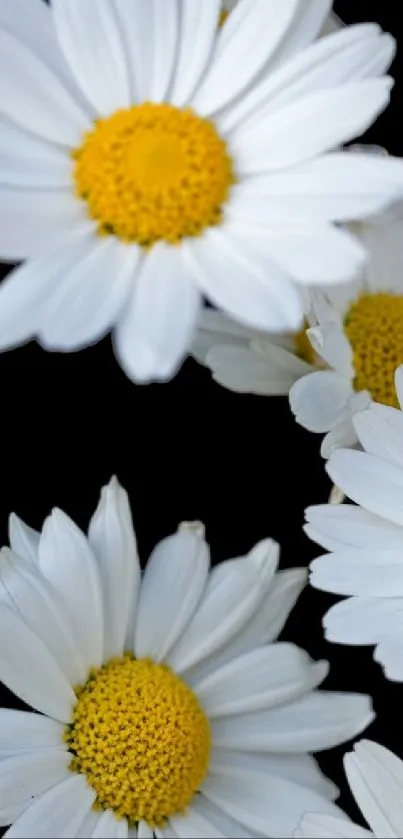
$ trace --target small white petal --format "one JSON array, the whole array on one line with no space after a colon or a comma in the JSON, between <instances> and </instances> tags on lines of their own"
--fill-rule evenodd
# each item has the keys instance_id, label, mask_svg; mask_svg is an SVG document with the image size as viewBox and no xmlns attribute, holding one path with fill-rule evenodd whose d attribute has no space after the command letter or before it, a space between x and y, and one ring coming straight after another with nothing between
<instances>
[{"instance_id":1,"label":"small white petal","mask_svg":"<svg viewBox=\"0 0 403 839\"><path fill-rule=\"evenodd\" d=\"M304 816L297 829L293 835L295 839L368 839L374 835L350 821L347 817L343 818L332 816L334 815L313 813Z\"/></svg>"},{"instance_id":2,"label":"small white petal","mask_svg":"<svg viewBox=\"0 0 403 839\"><path fill-rule=\"evenodd\" d=\"M378 836L383 836L387 839L398 839L403 821L403 804L402 800L403 778L403 762L383 746L364 740L355 745L354 752L345 756L344 761L346 774L353 793L360 808L373 831Z\"/></svg>"},{"instance_id":3,"label":"small white petal","mask_svg":"<svg viewBox=\"0 0 403 839\"><path fill-rule=\"evenodd\" d=\"M374 654L374 660L383 667L386 678L392 681L399 682L403 682L403 659L402 655L403 645L403 623L400 615L398 625L395 624L391 632L386 631L376 648Z\"/></svg>"},{"instance_id":4,"label":"small white petal","mask_svg":"<svg viewBox=\"0 0 403 839\"><path fill-rule=\"evenodd\" d=\"M13 751L16 757L20 751L39 751L45 749L61 749L64 745L63 737L65 730L63 725L45 716L29 712L18 711L2 707L0 711L0 755L6 751Z\"/></svg>"},{"instance_id":5,"label":"small white petal","mask_svg":"<svg viewBox=\"0 0 403 839\"><path fill-rule=\"evenodd\" d=\"M238 749L242 751L264 752L268 751L284 753L310 752L328 749L353 737L362 731L373 721L374 715L370 698L365 695L349 693L339 693L323 691L313 691L298 700L264 711L213 720L212 725L213 740L216 748Z\"/></svg>"},{"instance_id":6,"label":"small white petal","mask_svg":"<svg viewBox=\"0 0 403 839\"><path fill-rule=\"evenodd\" d=\"M182 816L171 817L169 822L179 839L200 839L200 837L205 837L205 839L226 839L226 835L206 817L207 816L191 806L186 809L186 815Z\"/></svg>"},{"instance_id":7,"label":"small white petal","mask_svg":"<svg viewBox=\"0 0 403 839\"><path fill-rule=\"evenodd\" d=\"M133 628L140 584L140 566L128 495L114 477L109 484L102 489L99 503L90 523L88 535L89 542L97 559L102 581L105 618L104 656L106 660L111 657L122 655L127 645L130 650L133 644Z\"/></svg>"},{"instance_id":8,"label":"small white petal","mask_svg":"<svg viewBox=\"0 0 403 839\"><path fill-rule=\"evenodd\" d=\"M397 368L395 375L395 385L400 405L403 410L403 365Z\"/></svg>"},{"instance_id":9,"label":"small white petal","mask_svg":"<svg viewBox=\"0 0 403 839\"><path fill-rule=\"evenodd\" d=\"M236 392L245 393L253 393L263 395L287 395L292 384L301 376L310 372L312 368L287 349L263 341L255 342L248 348L237 345L218 344L209 350L205 359L205 364L212 369L214 380L220 384Z\"/></svg>"},{"instance_id":10,"label":"small white petal","mask_svg":"<svg viewBox=\"0 0 403 839\"><path fill-rule=\"evenodd\" d=\"M327 640L343 644L360 645L375 645L383 635L390 632L403 623L403 598L384 599L369 597L353 597L336 604L325 615L323 623Z\"/></svg>"},{"instance_id":11,"label":"small white petal","mask_svg":"<svg viewBox=\"0 0 403 839\"><path fill-rule=\"evenodd\" d=\"M41 796L12 826L5 835L8 839L37 839L38 835L45 839L52 839L56 836L62 839L71 839L77 836L82 825L94 802L96 795L86 782L82 775L74 774Z\"/></svg>"},{"instance_id":12,"label":"small white petal","mask_svg":"<svg viewBox=\"0 0 403 839\"><path fill-rule=\"evenodd\" d=\"M182 530L159 543L152 553L147 565L142 582L135 634L134 650L137 658L150 658L158 662L163 660L184 633L196 610L205 589L209 568L209 549L204 539L194 533Z\"/></svg>"},{"instance_id":13,"label":"small white petal","mask_svg":"<svg viewBox=\"0 0 403 839\"><path fill-rule=\"evenodd\" d=\"M73 521L60 510L55 509L45 522L39 546L39 565L42 572L57 590L62 599L76 636L84 661L88 668L103 664L103 647L104 625L102 595L99 572L96 561L86 538Z\"/></svg>"},{"instance_id":14,"label":"small white petal","mask_svg":"<svg viewBox=\"0 0 403 839\"><path fill-rule=\"evenodd\" d=\"M323 358L326 363L342 376L351 379L354 377L353 358L353 354L351 346L341 327L333 322L328 322L320 326L314 327L307 330L307 336L315 352Z\"/></svg>"},{"instance_id":15,"label":"small white petal","mask_svg":"<svg viewBox=\"0 0 403 839\"><path fill-rule=\"evenodd\" d=\"M90 835L91 839L126 839L128 836L128 824L126 818L122 818L118 819L112 810L107 810L101 814L91 834Z\"/></svg>"},{"instance_id":16,"label":"small white petal","mask_svg":"<svg viewBox=\"0 0 403 839\"><path fill-rule=\"evenodd\" d=\"M205 818L222 832L227 837L231 837L231 839L258 839L257 834L247 829L210 801L202 793L193 799L192 804L192 810L198 813Z\"/></svg>"},{"instance_id":17,"label":"small white petal","mask_svg":"<svg viewBox=\"0 0 403 839\"><path fill-rule=\"evenodd\" d=\"M0 825L6 825L10 824L20 817L41 795L70 777L69 768L71 757L66 748L57 750L44 750L11 758L0 762Z\"/></svg>"},{"instance_id":18,"label":"small white petal","mask_svg":"<svg viewBox=\"0 0 403 839\"><path fill-rule=\"evenodd\" d=\"M154 839L154 834L153 830L149 827L147 823L143 821L139 821L138 830L133 838L134 839ZM132 837L132 833L129 829L129 837Z\"/></svg>"},{"instance_id":19,"label":"small white petal","mask_svg":"<svg viewBox=\"0 0 403 839\"><path fill-rule=\"evenodd\" d=\"M334 484L340 488L349 498L373 513L399 525L403 525L403 478L401 470L395 466L363 452L340 450L332 453L326 468Z\"/></svg>"},{"instance_id":20,"label":"small white petal","mask_svg":"<svg viewBox=\"0 0 403 839\"><path fill-rule=\"evenodd\" d=\"M354 425L359 440L362 446L369 454L382 459L403 469L403 450L402 446L403 428L403 417L402 412L386 405L373 404L370 409L360 412L354 419Z\"/></svg>"},{"instance_id":21,"label":"small white petal","mask_svg":"<svg viewBox=\"0 0 403 839\"><path fill-rule=\"evenodd\" d=\"M182 259L181 248L175 248L162 243L154 246L144 259L139 271L130 301L117 326L114 343L116 353L123 368L129 377L138 382L146 382L152 379L165 380L171 378L176 372L185 355L190 344L201 302L200 294L192 278L188 273Z\"/></svg>"},{"instance_id":22,"label":"small white petal","mask_svg":"<svg viewBox=\"0 0 403 839\"><path fill-rule=\"evenodd\" d=\"M332 371L317 371L298 380L292 387L289 395L290 405L298 423L310 431L317 433L323 433L330 429L344 417L352 391L352 386L349 380Z\"/></svg>"},{"instance_id":23,"label":"small white petal","mask_svg":"<svg viewBox=\"0 0 403 839\"><path fill-rule=\"evenodd\" d=\"M182 3L181 10L181 32L179 46L179 52L169 98L170 102L178 107L182 107L188 102L207 67L216 40L221 0L204 0L204 3Z\"/></svg>"},{"instance_id":24,"label":"small white petal","mask_svg":"<svg viewBox=\"0 0 403 839\"><path fill-rule=\"evenodd\" d=\"M0 638L12 638L12 643L2 644L0 648L0 677L7 687L29 705L63 723L70 723L72 710L75 702L75 696L66 678L42 642L13 611L0 603Z\"/></svg>"},{"instance_id":25,"label":"small white petal","mask_svg":"<svg viewBox=\"0 0 403 839\"><path fill-rule=\"evenodd\" d=\"M68 147L79 145L82 135L91 128L91 122L86 113L72 97L65 86L42 61L13 36L0 29L0 74L3 80L4 86L0 104L0 113L19 126L46 140L56 142Z\"/></svg>"},{"instance_id":26,"label":"small white petal","mask_svg":"<svg viewBox=\"0 0 403 839\"><path fill-rule=\"evenodd\" d=\"M99 113L106 116L119 108L128 107L131 103L129 81L121 34L114 12L112 4L106 3L87 2L83 4L77 0L53 0L52 5L53 20L60 46L80 88Z\"/></svg>"},{"instance_id":27,"label":"small white petal","mask_svg":"<svg viewBox=\"0 0 403 839\"><path fill-rule=\"evenodd\" d=\"M23 559L37 563L40 534L20 519L16 514L12 513L9 518L9 538L11 549Z\"/></svg>"}]
</instances>

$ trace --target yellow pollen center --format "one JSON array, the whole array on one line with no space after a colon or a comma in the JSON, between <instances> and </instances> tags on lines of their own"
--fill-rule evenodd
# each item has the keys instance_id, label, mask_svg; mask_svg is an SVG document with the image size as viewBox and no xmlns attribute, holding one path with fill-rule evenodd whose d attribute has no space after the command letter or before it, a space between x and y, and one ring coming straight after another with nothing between
<instances>
[{"instance_id":1,"label":"yellow pollen center","mask_svg":"<svg viewBox=\"0 0 403 839\"><path fill-rule=\"evenodd\" d=\"M403 363L403 296L382 292L374 294L364 294L354 302L347 313L344 323L344 330L353 350L353 361L355 373L354 387L358 391L367 389L374 400L387 405L398 407L394 378L396 368Z\"/></svg>"},{"instance_id":2,"label":"yellow pollen center","mask_svg":"<svg viewBox=\"0 0 403 839\"><path fill-rule=\"evenodd\" d=\"M187 685L167 667L147 660L136 660L128 655L120 659L113 659L104 666L92 672L85 686L77 691L78 697L71 724L66 731L66 740L73 755L70 769L84 774L97 795L96 807L104 809L112 809L118 817L126 817L131 825L143 819L151 826L161 827L170 816L184 812L206 776L210 757L211 739L209 723L195 695Z\"/></svg>"},{"instance_id":3,"label":"yellow pollen center","mask_svg":"<svg viewBox=\"0 0 403 839\"><path fill-rule=\"evenodd\" d=\"M221 224L223 208L234 180L233 163L224 140L220 137L213 123L198 116L189 109L183 110L168 104L145 103L115 113L96 122L93 129L85 136L83 144L73 152L76 195L87 202L88 213L98 224L98 230L101 235L114 235L126 242L135 242L147 249L160 240L177 245L183 238L198 236L208 227Z\"/></svg>"}]
</instances>

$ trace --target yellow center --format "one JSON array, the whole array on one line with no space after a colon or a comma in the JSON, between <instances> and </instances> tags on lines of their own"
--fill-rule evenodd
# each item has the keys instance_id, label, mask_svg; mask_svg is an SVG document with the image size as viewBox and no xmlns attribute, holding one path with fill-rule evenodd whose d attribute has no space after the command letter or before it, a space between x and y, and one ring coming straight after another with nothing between
<instances>
[{"instance_id":1,"label":"yellow center","mask_svg":"<svg viewBox=\"0 0 403 839\"><path fill-rule=\"evenodd\" d=\"M201 118L189 109L183 110L167 104L146 103L116 112L111 116L98 120L91 131L85 136L83 144L72 153L75 161L74 175L77 195L87 202L88 213L98 224L98 230L101 235L114 235L126 242L135 242L147 248L161 240L175 245L187 237L199 236L206 228L221 223L223 208L234 180L233 163L223 139L219 136L213 123Z\"/></svg>"},{"instance_id":2,"label":"yellow center","mask_svg":"<svg viewBox=\"0 0 403 839\"><path fill-rule=\"evenodd\" d=\"M120 659L112 659L108 664L92 672L85 686L77 691L78 699L71 724L66 731L66 740L73 755L71 769L84 774L97 795L96 806L103 809L112 808L118 817L126 817L131 824L144 819L150 826L162 826L167 818L174 814L184 812L206 776L210 756L211 738L209 723L196 697L189 687L167 667L147 660L136 660L128 655Z\"/></svg>"},{"instance_id":3,"label":"yellow center","mask_svg":"<svg viewBox=\"0 0 403 839\"><path fill-rule=\"evenodd\" d=\"M355 373L354 386L356 390L368 390L374 400L387 405L398 407L394 378L396 368L403 363L403 296L383 292L375 294L366 294L357 299L350 308L345 318L344 331L351 344L354 356L353 361Z\"/></svg>"}]
</instances>

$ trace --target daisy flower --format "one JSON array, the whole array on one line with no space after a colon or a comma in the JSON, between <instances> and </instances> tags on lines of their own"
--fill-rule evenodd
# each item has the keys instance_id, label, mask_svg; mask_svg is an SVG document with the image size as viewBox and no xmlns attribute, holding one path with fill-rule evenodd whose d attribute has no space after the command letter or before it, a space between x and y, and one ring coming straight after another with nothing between
<instances>
[{"instance_id":1,"label":"daisy flower","mask_svg":"<svg viewBox=\"0 0 403 839\"><path fill-rule=\"evenodd\" d=\"M12 824L7 837L163 837L290 837L306 810L334 813L337 790L321 773L310 752L331 747L360 733L373 719L369 696L317 691L328 671L327 662L314 662L297 645L275 642L305 581L303 568L277 573L278 546L269 539L258 544L247 556L229 560L210 571L209 552L200 524L183 523L176 534L157 544L141 577L127 495L115 479L103 491L86 537L60 509L52 512L39 535L13 516L10 522L10 546L0 554L0 636L11 640L0 648L0 679L38 713L0 710L0 824Z\"/></svg>"},{"instance_id":2,"label":"daisy flower","mask_svg":"<svg viewBox=\"0 0 403 839\"><path fill-rule=\"evenodd\" d=\"M363 740L354 746L354 751L345 756L344 763L348 782L355 799L372 832L364 829L350 821L343 813L336 817L322 814L306 814L294 834L297 839L360 839L371 837L399 839L403 834L403 762L389 750L374 742Z\"/></svg>"},{"instance_id":3,"label":"daisy flower","mask_svg":"<svg viewBox=\"0 0 403 839\"><path fill-rule=\"evenodd\" d=\"M403 681L403 565L402 561L403 525L403 413L395 408L374 403L370 408L356 415L353 422L357 436L363 451L341 449L333 452L327 464L327 470L334 484L359 506L346 505L338 507L323 505L309 508L306 513L307 520L306 531L308 536L331 553L315 560L311 565L311 584L316 588L348 597L330 609L325 616L324 623L327 640L354 645L376 645L375 658L383 667L388 678L397 681ZM396 372L396 388L401 404L403 404L403 367Z\"/></svg>"},{"instance_id":4,"label":"daisy flower","mask_svg":"<svg viewBox=\"0 0 403 839\"><path fill-rule=\"evenodd\" d=\"M352 159L339 148L365 130L389 102L392 81L385 74L395 52L394 40L372 24L354 26L318 39L332 6L329 0L241 0L220 28L221 0L147 0L52 0L50 7L39 0L0 0L1 147L0 194L0 255L7 261L27 260L0 287L0 346L6 349L36 337L46 350L76 351L112 331L116 355L127 374L135 381L166 380L174 374L189 349L203 297L243 324L266 330L298 329L302 318L301 286L318 282L336 283L354 278L366 259L365 248L336 222L358 219L389 204L403 193L403 164L395 160Z\"/></svg>"},{"instance_id":5,"label":"daisy flower","mask_svg":"<svg viewBox=\"0 0 403 839\"><path fill-rule=\"evenodd\" d=\"M360 235L370 254L368 266L360 279L341 288L329 290L323 296L317 293L312 297L319 325L308 330L307 335L317 358L317 363L326 369L312 371L295 383L290 392L290 404L298 422L310 431L321 433L327 432L322 445L322 456L328 457L333 448L357 444L357 436L352 420L354 414L368 407L372 400L391 406L398 406L398 399L394 383L395 370L403 361L403 204L399 203L392 209L360 226Z\"/></svg>"}]
</instances>

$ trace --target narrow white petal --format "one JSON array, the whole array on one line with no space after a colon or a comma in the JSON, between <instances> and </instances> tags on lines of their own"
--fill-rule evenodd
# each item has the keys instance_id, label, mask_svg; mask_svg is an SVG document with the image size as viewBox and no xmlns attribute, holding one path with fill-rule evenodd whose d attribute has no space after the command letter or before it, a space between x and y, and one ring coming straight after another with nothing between
<instances>
[{"instance_id":1,"label":"narrow white petal","mask_svg":"<svg viewBox=\"0 0 403 839\"><path fill-rule=\"evenodd\" d=\"M63 736L65 731L64 726L54 720L42 715L5 708L1 708L0 713L0 755L6 751L13 751L16 757L20 751L39 751L45 749L60 749L64 744Z\"/></svg>"},{"instance_id":2,"label":"narrow white petal","mask_svg":"<svg viewBox=\"0 0 403 839\"><path fill-rule=\"evenodd\" d=\"M283 0L280 6L275 0L244 0L235 7L218 37L216 49L211 66L192 102L192 106L199 113L209 116L236 98L259 74L287 34L289 28L293 22L301 0Z\"/></svg>"},{"instance_id":3,"label":"narrow white petal","mask_svg":"<svg viewBox=\"0 0 403 839\"><path fill-rule=\"evenodd\" d=\"M70 190L27 189L0 186L0 257L5 261L16 262L23 259L41 257L48 252L54 251L65 244L69 244L69 251L74 250L77 240L93 231L93 223L86 218L83 202L77 200ZM41 286L48 282L47 274L51 271L56 274L61 256L51 253L37 268L44 270L45 278ZM36 270L36 263L32 266L23 266L14 272L14 277L23 271ZM11 276L1 286L1 294L5 294L4 288L10 288ZM66 259L66 252L62 257Z\"/></svg>"},{"instance_id":4,"label":"narrow white petal","mask_svg":"<svg viewBox=\"0 0 403 839\"><path fill-rule=\"evenodd\" d=\"M109 484L102 489L100 501L90 523L88 534L89 542L97 559L101 577L105 616L104 658L122 655L128 644L131 649L133 642L133 628L140 584L140 567L129 501L126 491L120 485L114 477Z\"/></svg>"},{"instance_id":5,"label":"narrow white petal","mask_svg":"<svg viewBox=\"0 0 403 839\"><path fill-rule=\"evenodd\" d=\"M375 292L384 291L400 294L402 289L403 260L401 250L401 240L403 228L403 206L401 201L393 205L384 213L374 218L366 220L361 226L360 233L361 238L370 255L370 258L366 273L365 282L368 289ZM385 155L375 157L375 160L387 161L389 156Z\"/></svg>"},{"instance_id":6,"label":"narrow white petal","mask_svg":"<svg viewBox=\"0 0 403 839\"><path fill-rule=\"evenodd\" d=\"M336 594L357 595L364 597L403 597L403 565L401 553L401 549L381 549L371 550L366 548L362 550L354 549L345 549L332 554L320 557L311 563L311 583L317 588L332 592Z\"/></svg>"},{"instance_id":7,"label":"narrow white petal","mask_svg":"<svg viewBox=\"0 0 403 839\"><path fill-rule=\"evenodd\" d=\"M403 406L403 366L401 366L396 370L395 377L395 384L398 397L401 409Z\"/></svg>"},{"instance_id":8,"label":"narrow white petal","mask_svg":"<svg viewBox=\"0 0 403 839\"><path fill-rule=\"evenodd\" d=\"M37 563L40 534L20 519L16 514L12 513L9 518L9 541L12 550L23 559Z\"/></svg>"},{"instance_id":9,"label":"narrow white petal","mask_svg":"<svg viewBox=\"0 0 403 839\"><path fill-rule=\"evenodd\" d=\"M329 430L344 417L352 391L352 387L349 380L332 371L317 371L300 379L292 386L289 396L291 410L294 414L298 423L310 431L317 433L322 433Z\"/></svg>"},{"instance_id":10,"label":"narrow white petal","mask_svg":"<svg viewBox=\"0 0 403 839\"><path fill-rule=\"evenodd\" d=\"M219 344L208 351L205 361L206 365L211 368L215 381L236 392L245 393L253 393L263 395L287 395L292 384L301 376L310 372L311 367L288 350L271 344L267 340L258 342L254 342L250 348L239 346Z\"/></svg>"},{"instance_id":11,"label":"narrow white petal","mask_svg":"<svg viewBox=\"0 0 403 839\"><path fill-rule=\"evenodd\" d=\"M0 825L6 825L10 824L20 817L35 800L48 790L54 787L70 777L69 772L69 765L71 761L71 756L66 749L61 748L57 750L44 750L11 758L0 762Z\"/></svg>"},{"instance_id":12,"label":"narrow white petal","mask_svg":"<svg viewBox=\"0 0 403 839\"><path fill-rule=\"evenodd\" d=\"M141 0L113 0L126 41L128 68L130 68L131 96L138 104L147 101L160 102L166 99L171 83L177 56L177 46L182 15L178 0L147 0L146 4Z\"/></svg>"},{"instance_id":13,"label":"narrow white petal","mask_svg":"<svg viewBox=\"0 0 403 839\"><path fill-rule=\"evenodd\" d=\"M265 241L268 254L279 267L298 282L309 285L320 284L335 284L354 280L359 275L365 265L367 254L360 242L346 230L341 230L331 225L310 227L298 226L294 230L290 228L277 232L266 231Z\"/></svg>"},{"instance_id":14,"label":"narrow white petal","mask_svg":"<svg viewBox=\"0 0 403 839\"><path fill-rule=\"evenodd\" d=\"M47 188L57 188L70 187L72 183L72 162L67 151L59 146L46 142L0 118L0 182L8 186Z\"/></svg>"},{"instance_id":15,"label":"narrow white petal","mask_svg":"<svg viewBox=\"0 0 403 839\"><path fill-rule=\"evenodd\" d=\"M384 548L398 548L402 545L403 533L401 528L386 521L361 508L350 505L319 505L306 509L306 517L308 524L305 529L309 536L320 545L330 551L348 548L367 548L371 549Z\"/></svg>"},{"instance_id":16,"label":"narrow white petal","mask_svg":"<svg viewBox=\"0 0 403 839\"><path fill-rule=\"evenodd\" d=\"M353 358L353 352L350 344L340 325L331 322L327 322L321 326L314 327L307 330L307 335L312 346L316 353L321 356L328 365L341 375L351 379L354 377Z\"/></svg>"},{"instance_id":17,"label":"narrow white petal","mask_svg":"<svg viewBox=\"0 0 403 839\"><path fill-rule=\"evenodd\" d=\"M190 270L195 276L203 293L219 308L237 321L247 326L269 331L297 330L301 325L303 317L303 307L302 298L287 275L268 257L264 249L264 232L257 242L250 234L247 227L229 222L221 229L209 229L202 238L185 242L182 247L183 256Z\"/></svg>"},{"instance_id":18,"label":"narrow white petal","mask_svg":"<svg viewBox=\"0 0 403 839\"><path fill-rule=\"evenodd\" d=\"M2 601L17 613L48 650L69 682L73 686L86 677L86 667L81 655L81 645L77 643L62 600L57 592L40 573L37 565L21 559L6 547L0 551L0 596Z\"/></svg>"},{"instance_id":19,"label":"narrow white petal","mask_svg":"<svg viewBox=\"0 0 403 839\"><path fill-rule=\"evenodd\" d=\"M336 817L332 815L313 813L304 816L297 829L294 833L294 839L368 839L374 835L345 818Z\"/></svg>"},{"instance_id":20,"label":"narrow white petal","mask_svg":"<svg viewBox=\"0 0 403 839\"><path fill-rule=\"evenodd\" d=\"M403 658L402 654L403 648L403 622L400 615L399 623L393 626L392 631L384 634L374 653L374 660L383 667L386 679L396 682L403 682Z\"/></svg>"},{"instance_id":21,"label":"narrow white petal","mask_svg":"<svg viewBox=\"0 0 403 839\"><path fill-rule=\"evenodd\" d=\"M221 831L227 837L231 837L231 839L257 839L257 834L253 833L250 829L248 830L242 825L210 801L201 793L201 794L194 798L192 804L192 810L196 812L208 820L213 825Z\"/></svg>"},{"instance_id":22,"label":"narrow white petal","mask_svg":"<svg viewBox=\"0 0 403 839\"><path fill-rule=\"evenodd\" d=\"M181 839L200 839L200 837L205 837L205 839L226 839L226 835L203 814L198 809L196 810L191 806L187 808L186 816L176 816L170 818L169 822L176 834Z\"/></svg>"},{"instance_id":23,"label":"narrow white petal","mask_svg":"<svg viewBox=\"0 0 403 839\"><path fill-rule=\"evenodd\" d=\"M221 0L206 0L202 3L193 3L185 2L181 4L181 32L179 44L179 52L169 98L171 103L181 108L188 102L207 67L217 36L217 29L221 4Z\"/></svg>"},{"instance_id":24,"label":"narrow white petal","mask_svg":"<svg viewBox=\"0 0 403 839\"><path fill-rule=\"evenodd\" d=\"M76 525L60 510L55 509L45 521L39 547L39 564L41 570L59 593L71 622L85 663L89 667L99 666L103 661L103 646L104 624L102 596L100 577L96 561L86 538Z\"/></svg>"},{"instance_id":25,"label":"narrow white petal","mask_svg":"<svg viewBox=\"0 0 403 839\"><path fill-rule=\"evenodd\" d=\"M126 818L122 818L118 819L112 810L107 810L101 814L91 834L90 835L91 839L126 839L128 836L128 824Z\"/></svg>"},{"instance_id":26,"label":"narrow white petal","mask_svg":"<svg viewBox=\"0 0 403 839\"><path fill-rule=\"evenodd\" d=\"M374 404L370 409L360 412L354 419L354 425L360 442L365 451L400 468L403 468L403 449L402 445L403 431L403 416L401 411L385 405Z\"/></svg>"},{"instance_id":27,"label":"narrow white petal","mask_svg":"<svg viewBox=\"0 0 403 839\"><path fill-rule=\"evenodd\" d=\"M193 688L207 712L209 719L236 714L263 710L293 699L318 686L326 677L328 670L328 662L313 662L305 652L292 644L276 643L242 655L214 672L198 683Z\"/></svg>"},{"instance_id":28,"label":"narrow white petal","mask_svg":"<svg viewBox=\"0 0 403 839\"><path fill-rule=\"evenodd\" d=\"M144 821L140 821L138 825L138 829L132 839L154 839L154 833L152 829ZM133 831L129 830L129 837L132 837L132 832Z\"/></svg>"},{"instance_id":29,"label":"narrow white petal","mask_svg":"<svg viewBox=\"0 0 403 839\"><path fill-rule=\"evenodd\" d=\"M129 80L122 38L112 4L106 3L87 2L83 4L77 0L53 0L52 5L53 18L59 43L77 83L99 114L106 116L119 108L129 107L131 101Z\"/></svg>"},{"instance_id":30,"label":"narrow white petal","mask_svg":"<svg viewBox=\"0 0 403 839\"><path fill-rule=\"evenodd\" d=\"M180 531L158 544L152 553L147 565L142 582L135 633L134 650L137 658L151 658L155 661L162 661L185 632L188 624L192 619L204 592L209 570L209 549L204 539L189 531Z\"/></svg>"},{"instance_id":31,"label":"narrow white petal","mask_svg":"<svg viewBox=\"0 0 403 839\"><path fill-rule=\"evenodd\" d=\"M68 839L74 839L78 834L81 826L89 812L95 800L95 793L88 785L82 775L74 774L66 780L49 790L34 803L13 825L4 836L8 839L37 839L38 835L45 839L52 839L56 836Z\"/></svg>"},{"instance_id":32,"label":"narrow white petal","mask_svg":"<svg viewBox=\"0 0 403 839\"><path fill-rule=\"evenodd\" d=\"M384 599L369 597L352 597L336 604L325 615L323 623L327 640L343 644L360 645L372 645L377 643L381 637L403 623L403 598Z\"/></svg>"},{"instance_id":33,"label":"narrow white petal","mask_svg":"<svg viewBox=\"0 0 403 839\"><path fill-rule=\"evenodd\" d=\"M80 259L70 265L54 287L45 308L41 322L40 337L41 344L47 348L65 351L81 348L102 338L117 322L129 298L140 256L137 248L123 245L114 237L99 239L94 237L86 246Z\"/></svg>"},{"instance_id":34,"label":"narrow white petal","mask_svg":"<svg viewBox=\"0 0 403 839\"><path fill-rule=\"evenodd\" d=\"M235 133L231 140L231 148L236 161L238 174L243 176L269 172L296 165L324 152L329 151L363 133L389 103L391 80L386 77L379 79L347 84L333 90L314 93L273 113L252 121Z\"/></svg>"},{"instance_id":35,"label":"narrow white petal","mask_svg":"<svg viewBox=\"0 0 403 839\"><path fill-rule=\"evenodd\" d=\"M383 836L387 839L398 839L403 821L403 804L402 800L403 778L403 762L384 747L370 741L363 740L355 745L354 752L345 756L344 763L348 780L353 793L359 806L370 826L376 835Z\"/></svg>"},{"instance_id":36,"label":"narrow white petal","mask_svg":"<svg viewBox=\"0 0 403 839\"><path fill-rule=\"evenodd\" d=\"M212 721L212 735L216 748L238 749L242 751L264 752L268 751L284 753L311 752L330 748L355 736L366 728L374 718L370 697L360 694L313 691L304 697L278 707L255 713L217 719Z\"/></svg>"},{"instance_id":37,"label":"narrow white petal","mask_svg":"<svg viewBox=\"0 0 403 839\"><path fill-rule=\"evenodd\" d=\"M118 324L115 335L115 349L120 362L129 377L138 382L146 382L152 379L165 380L170 378L175 374L189 347L197 319L201 301L200 294L182 259L182 248L175 248L161 243L155 245L143 261L127 308Z\"/></svg>"},{"instance_id":38,"label":"narrow white petal","mask_svg":"<svg viewBox=\"0 0 403 839\"><path fill-rule=\"evenodd\" d=\"M313 790L279 777L249 773L248 777L237 772L236 768L227 767L227 772L219 775L209 775L203 786L202 791L205 796L229 815L263 836L274 836L289 839L304 813L312 810L336 815L340 813L338 808Z\"/></svg>"},{"instance_id":39,"label":"narrow white petal","mask_svg":"<svg viewBox=\"0 0 403 839\"><path fill-rule=\"evenodd\" d=\"M363 506L369 511L399 525L403 525L403 474L397 467L363 452L340 450L333 453L327 464L327 470L333 482L337 486L352 500Z\"/></svg>"},{"instance_id":40,"label":"narrow white petal","mask_svg":"<svg viewBox=\"0 0 403 839\"><path fill-rule=\"evenodd\" d=\"M92 808L84 819L79 828L75 834L76 839L87 839L92 836L92 831L95 829L98 822L101 817L100 813Z\"/></svg>"},{"instance_id":41,"label":"narrow white petal","mask_svg":"<svg viewBox=\"0 0 403 839\"><path fill-rule=\"evenodd\" d=\"M64 85L43 62L13 36L0 29L0 74L3 80L4 86L0 104L0 113L17 125L47 140L62 144L67 147L73 147L79 144L84 132L90 129L91 123L87 114L73 98Z\"/></svg>"},{"instance_id":42,"label":"narrow white petal","mask_svg":"<svg viewBox=\"0 0 403 839\"><path fill-rule=\"evenodd\" d=\"M320 450L321 456L327 460L335 449L349 447L354 448L358 441L353 424L353 413L351 416L335 425L330 432L328 432L322 440Z\"/></svg>"},{"instance_id":43,"label":"narrow white petal","mask_svg":"<svg viewBox=\"0 0 403 839\"><path fill-rule=\"evenodd\" d=\"M0 645L0 678L8 688L29 705L63 723L70 723L75 696L66 678L42 642L13 611L0 603L0 638L12 638L12 642Z\"/></svg>"}]
</instances>

